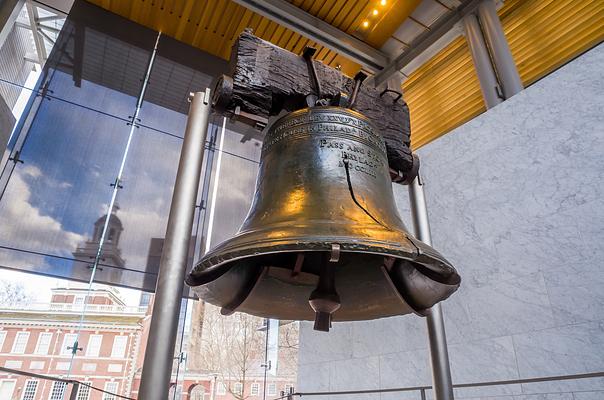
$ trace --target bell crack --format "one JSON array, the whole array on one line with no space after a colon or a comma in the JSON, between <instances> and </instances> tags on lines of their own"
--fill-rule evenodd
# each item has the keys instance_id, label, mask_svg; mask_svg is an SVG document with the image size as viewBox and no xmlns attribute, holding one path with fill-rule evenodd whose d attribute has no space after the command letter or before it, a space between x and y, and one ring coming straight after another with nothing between
<instances>
[{"instance_id":1,"label":"bell crack","mask_svg":"<svg viewBox=\"0 0 604 400\"><path fill-rule=\"evenodd\" d=\"M349 161L346 153L343 158L343 162L346 174L347 181L349 192L354 203L367 215L375 222L380 225L389 230L393 230L391 228L377 219L365 208L364 208L356 198L352 185L349 168Z\"/></svg>"}]
</instances>

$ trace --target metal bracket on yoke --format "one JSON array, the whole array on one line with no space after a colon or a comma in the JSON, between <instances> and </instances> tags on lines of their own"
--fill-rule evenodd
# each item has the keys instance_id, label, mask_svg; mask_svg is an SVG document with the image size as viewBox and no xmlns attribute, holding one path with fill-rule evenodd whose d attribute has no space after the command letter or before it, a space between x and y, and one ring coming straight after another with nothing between
<instances>
[{"instance_id":1,"label":"metal bracket on yoke","mask_svg":"<svg viewBox=\"0 0 604 400\"><path fill-rule=\"evenodd\" d=\"M353 91L350 97L349 106L350 109L353 109L355 105L358 94L360 90L360 88L363 82L368 76L364 73L360 71L355 75L354 80L355 84L353 90Z\"/></svg>"},{"instance_id":2,"label":"metal bracket on yoke","mask_svg":"<svg viewBox=\"0 0 604 400\"><path fill-rule=\"evenodd\" d=\"M307 97L307 102L308 106L322 105L324 104L316 104L322 101L322 90L320 82L318 78L315 66L312 57L316 52L316 48L310 47L308 46L304 48L302 56L305 60L307 64L311 85L315 91L314 95L317 98L313 98L313 94L309 94Z\"/></svg>"},{"instance_id":3,"label":"metal bracket on yoke","mask_svg":"<svg viewBox=\"0 0 604 400\"><path fill-rule=\"evenodd\" d=\"M382 96L387 93L392 93L397 95L397 97L393 100L393 104L397 102L402 96L402 92L401 92L391 89L386 88L380 93L380 97L384 97Z\"/></svg>"},{"instance_id":4,"label":"metal bracket on yoke","mask_svg":"<svg viewBox=\"0 0 604 400\"><path fill-rule=\"evenodd\" d=\"M410 170L403 172L395 170L391 168L389 169L391 181L397 183L404 185L409 185L418 175L420 164L419 157L415 154L412 155L413 161L412 167Z\"/></svg>"},{"instance_id":5,"label":"metal bracket on yoke","mask_svg":"<svg viewBox=\"0 0 604 400\"><path fill-rule=\"evenodd\" d=\"M268 119L260 116L242 111L241 110L240 106L237 106L233 114L232 120L238 121L254 126L255 129L261 130L268 125Z\"/></svg>"}]
</instances>

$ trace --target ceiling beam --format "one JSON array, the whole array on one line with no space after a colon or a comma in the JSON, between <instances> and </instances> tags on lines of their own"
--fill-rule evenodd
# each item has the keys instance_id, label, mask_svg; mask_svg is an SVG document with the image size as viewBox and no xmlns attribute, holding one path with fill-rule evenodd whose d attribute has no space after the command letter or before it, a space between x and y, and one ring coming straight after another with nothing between
<instances>
[{"instance_id":1,"label":"ceiling beam","mask_svg":"<svg viewBox=\"0 0 604 400\"><path fill-rule=\"evenodd\" d=\"M13 29L13 26L17 19L20 11L25 1L26 0L9 0L0 2L0 46L1 48L5 40Z\"/></svg>"},{"instance_id":2,"label":"ceiling beam","mask_svg":"<svg viewBox=\"0 0 604 400\"><path fill-rule=\"evenodd\" d=\"M359 64L365 69L371 72L377 72L388 64L388 58L385 53L344 32L339 29L284 0L233 0L234 2L301 34L310 39L317 42Z\"/></svg>"},{"instance_id":3,"label":"ceiling beam","mask_svg":"<svg viewBox=\"0 0 604 400\"><path fill-rule=\"evenodd\" d=\"M412 61L444 35L450 31L464 16L474 11L482 0L466 0L454 10L441 17L437 22L430 26L430 30L421 34L411 43L409 47L402 52L380 71L373 76L373 83L377 88L387 82L389 78L399 71Z\"/></svg>"}]
</instances>

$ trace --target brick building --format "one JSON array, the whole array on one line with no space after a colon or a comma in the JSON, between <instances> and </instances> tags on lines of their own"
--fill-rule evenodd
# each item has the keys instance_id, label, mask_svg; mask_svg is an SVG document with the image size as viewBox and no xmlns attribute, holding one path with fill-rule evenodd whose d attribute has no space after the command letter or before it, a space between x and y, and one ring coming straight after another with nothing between
<instances>
[{"instance_id":1,"label":"brick building","mask_svg":"<svg viewBox=\"0 0 604 400\"><path fill-rule=\"evenodd\" d=\"M81 334L77 335L87 290L80 288L57 288L52 290L51 303L12 307L0 306L0 366L41 374L62 377L70 374L70 378L88 382L93 386L123 394L130 394L136 356L139 351L139 340L145 311L144 307L127 307L112 289L96 289L92 291L86 306L86 316L82 323ZM0 371L0 399L33 400L61 399L65 388L64 383L29 378ZM77 400L106 400L111 398L81 385ZM78 348L72 362L72 347L77 339Z\"/></svg>"}]
</instances>

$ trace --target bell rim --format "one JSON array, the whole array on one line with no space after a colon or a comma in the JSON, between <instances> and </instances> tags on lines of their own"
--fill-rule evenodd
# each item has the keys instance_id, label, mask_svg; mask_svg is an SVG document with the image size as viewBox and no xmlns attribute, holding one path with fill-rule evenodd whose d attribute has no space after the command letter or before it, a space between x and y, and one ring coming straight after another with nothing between
<instances>
[{"instance_id":1,"label":"bell rim","mask_svg":"<svg viewBox=\"0 0 604 400\"><path fill-rule=\"evenodd\" d=\"M442 284L447 285L459 285L461 279L455 267L438 252L422 243L407 236L407 240L415 247L416 252L410 252L402 249L402 245L392 242L373 240L374 244L367 244L368 238L362 243L353 242L349 237L336 237L330 236L328 240L306 240L289 237L280 243L275 243L275 239L265 240L270 243L262 246L261 241L235 243L229 247L229 241L224 242L208 253L198 262L194 266L186 278L186 283L193 287L208 284L230 270L232 263L251 257L283 253L298 253L307 252L330 251L332 243L340 245L340 252L370 254L380 256L388 256L417 263L432 270L436 269L438 274L447 276L447 279L435 280ZM213 279L202 280L194 275L199 274L211 274L212 272L219 275ZM426 252L421 250L423 248L431 251ZM220 271L221 267L225 271Z\"/></svg>"}]
</instances>

